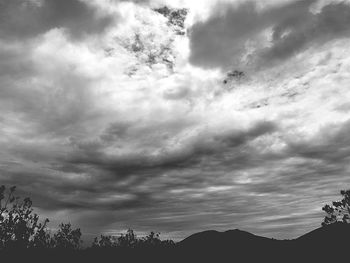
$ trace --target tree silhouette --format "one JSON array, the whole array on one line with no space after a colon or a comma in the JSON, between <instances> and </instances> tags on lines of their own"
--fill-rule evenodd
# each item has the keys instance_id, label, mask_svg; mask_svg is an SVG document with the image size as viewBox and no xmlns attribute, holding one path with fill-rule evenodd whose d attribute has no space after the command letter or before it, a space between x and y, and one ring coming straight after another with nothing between
<instances>
[{"instance_id":1,"label":"tree silhouette","mask_svg":"<svg viewBox=\"0 0 350 263\"><path fill-rule=\"evenodd\" d=\"M81 248L82 241L81 238L81 232L79 228L73 230L70 223L65 224L61 223L58 230L54 235L52 240L53 246L54 248L63 249L73 249L77 250Z\"/></svg>"},{"instance_id":2,"label":"tree silhouette","mask_svg":"<svg viewBox=\"0 0 350 263\"><path fill-rule=\"evenodd\" d=\"M350 223L350 190L343 190L339 193L343 196L343 199L339 201L332 202L332 206L327 204L321 209L327 213L325 217L323 223L322 221L322 226L325 226L336 223Z\"/></svg>"},{"instance_id":3,"label":"tree silhouette","mask_svg":"<svg viewBox=\"0 0 350 263\"><path fill-rule=\"evenodd\" d=\"M2 185L0 188L0 249L9 248L46 248L49 244L49 235L47 231L46 226L49 221L47 218L41 224L39 221L39 216L33 212L32 206L32 202L28 197L22 200L14 194L16 187L11 187L6 193L6 187Z\"/></svg>"}]
</instances>

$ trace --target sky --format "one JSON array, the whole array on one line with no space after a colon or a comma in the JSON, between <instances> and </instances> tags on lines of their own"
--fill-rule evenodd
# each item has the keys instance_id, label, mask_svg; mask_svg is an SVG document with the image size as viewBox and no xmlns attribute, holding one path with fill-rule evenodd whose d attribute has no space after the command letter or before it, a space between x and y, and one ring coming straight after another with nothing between
<instances>
[{"instance_id":1,"label":"sky","mask_svg":"<svg viewBox=\"0 0 350 263\"><path fill-rule=\"evenodd\" d=\"M161 237L179 240L195 232L212 229L225 230L238 228L260 235L277 238L294 238L320 226L324 216L321 209L323 205L339 199L339 190L350 188L350 26L350 1L324 0L204 0L189 1L157 0L140 1L104 0L0 0L0 185L16 185L21 196L31 196L37 213L52 220L49 225L53 230L60 222L70 222L89 237L105 234L117 234L131 228L141 235L150 231L161 232Z\"/></svg>"}]
</instances>

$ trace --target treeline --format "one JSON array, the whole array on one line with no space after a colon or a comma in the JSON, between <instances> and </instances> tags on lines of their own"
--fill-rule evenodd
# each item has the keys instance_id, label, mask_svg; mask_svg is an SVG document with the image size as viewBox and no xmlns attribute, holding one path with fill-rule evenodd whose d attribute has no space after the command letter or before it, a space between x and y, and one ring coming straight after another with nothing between
<instances>
[{"instance_id":1,"label":"treeline","mask_svg":"<svg viewBox=\"0 0 350 263\"><path fill-rule=\"evenodd\" d=\"M15 185L7 190L5 186L0 186L0 249L60 249L77 250L82 249L82 234L80 228L73 229L70 223L62 223L53 234L47 226L49 219L42 220L41 222L39 216L33 211L31 198L26 198L22 199L15 195ZM96 249L97 248L167 248L174 247L176 243L171 240L161 240L159 233L152 232L147 236L140 238L135 234L133 230L129 230L124 234L120 235L119 237L102 235L95 238L90 248Z\"/></svg>"}]
</instances>

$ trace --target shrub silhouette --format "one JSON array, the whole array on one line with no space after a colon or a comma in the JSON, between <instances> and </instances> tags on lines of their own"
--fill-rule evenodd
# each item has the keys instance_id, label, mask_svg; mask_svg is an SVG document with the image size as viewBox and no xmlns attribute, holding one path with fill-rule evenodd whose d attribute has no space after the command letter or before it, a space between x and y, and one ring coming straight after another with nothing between
<instances>
[{"instance_id":1,"label":"shrub silhouette","mask_svg":"<svg viewBox=\"0 0 350 263\"><path fill-rule=\"evenodd\" d=\"M322 226L325 226L336 223L350 223L350 190L343 190L339 193L343 196L343 199L339 201L332 202L332 205L328 205L328 204L323 207L322 210L325 211L327 215L325 217L323 223L322 221Z\"/></svg>"},{"instance_id":2,"label":"shrub silhouette","mask_svg":"<svg viewBox=\"0 0 350 263\"><path fill-rule=\"evenodd\" d=\"M136 248L138 245L139 240L138 240L137 236L134 232L133 230L129 229L125 235L123 233L118 239L118 243L117 243L119 248Z\"/></svg>"},{"instance_id":3,"label":"shrub silhouette","mask_svg":"<svg viewBox=\"0 0 350 263\"><path fill-rule=\"evenodd\" d=\"M160 233L156 233L152 232L151 233L142 239L141 240L141 246L145 248L167 248L174 247L175 245L174 241L170 240L161 240L160 237Z\"/></svg>"},{"instance_id":4,"label":"shrub silhouette","mask_svg":"<svg viewBox=\"0 0 350 263\"><path fill-rule=\"evenodd\" d=\"M107 249L114 248L118 247L118 238L114 236L108 235L109 236L102 235L98 238L99 237L95 237L91 247L94 248L105 248Z\"/></svg>"},{"instance_id":5,"label":"shrub silhouette","mask_svg":"<svg viewBox=\"0 0 350 263\"><path fill-rule=\"evenodd\" d=\"M151 232L150 234L142 238L138 238L136 234L135 234L133 230L129 229L126 234L122 234L120 237L110 236L106 236L102 235L98 238L95 238L92 244L92 248L165 248L174 247L175 243L171 240L160 240L160 233Z\"/></svg>"},{"instance_id":6,"label":"shrub silhouette","mask_svg":"<svg viewBox=\"0 0 350 263\"><path fill-rule=\"evenodd\" d=\"M138 239L136 234L135 234L133 230L129 229L126 233L118 237L112 236L107 236L101 235L99 239L96 237L92 245L93 248L134 248L139 247L140 243L140 239Z\"/></svg>"},{"instance_id":7,"label":"shrub silhouette","mask_svg":"<svg viewBox=\"0 0 350 263\"><path fill-rule=\"evenodd\" d=\"M46 226L49 221L47 218L41 223L37 214L33 213L32 202L29 198L25 198L22 200L14 194L16 187L12 186L6 194L6 187L1 185L0 190L0 249L9 248L45 248L49 246L50 240L49 235L47 231Z\"/></svg>"}]
</instances>

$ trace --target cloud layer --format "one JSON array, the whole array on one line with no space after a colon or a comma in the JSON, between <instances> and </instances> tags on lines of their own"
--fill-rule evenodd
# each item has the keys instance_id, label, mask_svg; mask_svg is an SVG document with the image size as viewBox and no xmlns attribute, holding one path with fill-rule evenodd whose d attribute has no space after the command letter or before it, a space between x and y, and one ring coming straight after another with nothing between
<instances>
[{"instance_id":1,"label":"cloud layer","mask_svg":"<svg viewBox=\"0 0 350 263\"><path fill-rule=\"evenodd\" d=\"M116 233L130 227L142 232L151 230L160 231L173 238L181 238L198 230L240 228L273 237L290 238L318 226L322 219L321 205L336 198L337 193L349 183L350 123L350 94L347 87L350 78L349 41L347 27L349 6L346 2L332 3L313 1L277 1L268 6L260 6L252 2L216 4L215 10L205 19L194 19L197 9L189 9L194 23L185 35L178 34L178 28L163 15L152 10L159 2L132 3L125 1L17 1L1 1L0 17L8 17L0 26L0 184L18 185L21 194L31 196L40 213L53 219L52 226L67 219L82 226L84 232L94 235L101 233ZM247 67L244 78L223 83L225 71L232 67Z\"/></svg>"}]
</instances>

